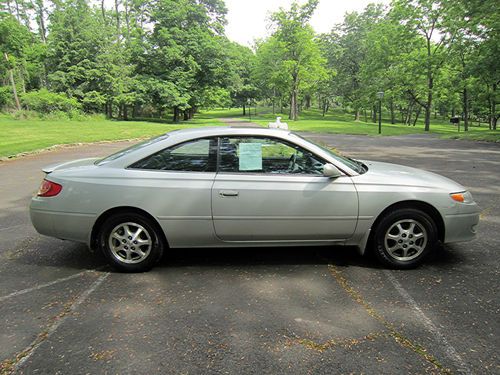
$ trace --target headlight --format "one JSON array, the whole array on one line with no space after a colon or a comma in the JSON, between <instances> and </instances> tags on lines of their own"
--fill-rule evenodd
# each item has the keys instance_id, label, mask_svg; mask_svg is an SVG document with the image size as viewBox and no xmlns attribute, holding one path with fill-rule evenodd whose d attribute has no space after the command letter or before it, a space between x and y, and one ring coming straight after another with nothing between
<instances>
[{"instance_id":1,"label":"headlight","mask_svg":"<svg viewBox=\"0 0 500 375\"><path fill-rule=\"evenodd\" d=\"M474 203L473 198L470 192L468 191L463 191L465 192L451 193L450 196L453 200L457 202L469 204L467 203Z\"/></svg>"}]
</instances>

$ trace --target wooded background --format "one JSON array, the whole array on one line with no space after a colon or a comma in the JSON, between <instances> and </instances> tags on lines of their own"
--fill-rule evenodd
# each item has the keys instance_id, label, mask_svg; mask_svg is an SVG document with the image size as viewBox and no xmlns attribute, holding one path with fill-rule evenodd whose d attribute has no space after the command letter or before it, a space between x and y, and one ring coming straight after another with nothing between
<instances>
[{"instance_id":1,"label":"wooded background","mask_svg":"<svg viewBox=\"0 0 500 375\"><path fill-rule=\"evenodd\" d=\"M302 110L315 106L325 113L334 108L351 112L354 120L376 118L378 110L377 92L384 91L382 104L392 123L414 125L419 118L425 119L425 129L429 130L433 119L461 116L466 131L470 121L486 122L490 129L496 130L500 55L500 14L497 0L394 0L389 7L371 4L363 12L346 14L343 22L326 34L316 34L308 23L320 0L310 0L304 5L293 3L290 8L277 10L270 18L271 36L256 42L252 49L230 41L224 34L226 8L223 0L115 0L113 9L108 9L105 3L85 0L2 0L0 11L0 109L21 116L26 112L45 113L63 113L70 117L82 113L102 113L111 118L172 118L174 122L191 119L200 108L231 107L246 107L257 102L268 105L271 111L288 111L292 120L297 119Z\"/></svg>"}]
</instances>

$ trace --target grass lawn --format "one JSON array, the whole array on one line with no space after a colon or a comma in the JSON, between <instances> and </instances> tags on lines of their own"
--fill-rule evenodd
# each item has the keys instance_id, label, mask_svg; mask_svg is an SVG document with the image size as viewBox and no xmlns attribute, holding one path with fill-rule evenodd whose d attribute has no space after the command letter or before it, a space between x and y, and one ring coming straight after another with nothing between
<instances>
[{"instance_id":1,"label":"grass lawn","mask_svg":"<svg viewBox=\"0 0 500 375\"><path fill-rule=\"evenodd\" d=\"M205 126L218 126L223 124L216 118L219 114L215 113L208 115L198 114L195 119L188 122L182 122L178 124L143 121L114 121L101 118L93 118L83 121L57 120L39 120L35 119L23 120L16 120L7 115L0 115L0 157L10 157L23 152L28 152L43 149L54 145L80 143L88 143L102 141L125 140L139 138L146 138L161 134L175 129Z\"/></svg>"},{"instance_id":2,"label":"grass lawn","mask_svg":"<svg viewBox=\"0 0 500 375\"><path fill-rule=\"evenodd\" d=\"M360 121L355 123L351 114L337 113L329 113L324 118L318 110L303 111L298 121L289 121L287 114L273 114L263 110L264 114L260 114L261 110L257 109L257 117L253 111L251 121L263 125L267 125L270 121L274 121L277 116L282 116L282 122L287 122L290 129L296 131L347 134L357 134L378 136L378 123ZM473 140L500 141L500 131L490 131L487 124L483 124L479 127L476 123L469 127L469 132L463 132L463 124L461 124L461 132L459 133L457 127L454 125L439 119L431 119L430 133L438 134L446 138L469 139ZM416 126L407 126L400 124L390 124L389 119L383 117L382 122L382 136L413 134L425 134L423 121L417 122ZM249 120L248 114L244 119Z\"/></svg>"},{"instance_id":3,"label":"grass lawn","mask_svg":"<svg viewBox=\"0 0 500 375\"><path fill-rule=\"evenodd\" d=\"M10 157L20 153L34 151L61 144L88 143L102 141L110 141L152 137L175 129L205 126L217 126L224 125L218 118L237 118L250 121L250 115L243 117L241 108L236 109L219 109L200 112L192 121L175 124L165 120L123 121L115 121L97 117L82 121L58 120L16 120L7 115L0 115L0 130L2 135L0 139L0 157ZM348 134L358 134L378 136L378 124L370 122L353 122L353 115L337 112L327 114L324 118L318 110L311 110L302 112L299 121L294 122L286 120L288 115L282 114L283 121L288 122L290 129L297 131ZM470 132L458 132L455 126L444 121L432 119L431 132L447 138L457 138L500 142L500 131L489 131L486 124L470 126ZM391 125L385 117L382 126L382 135L424 134L424 126L420 120L415 127L398 124ZM271 109L258 107L256 116L253 107L251 121L263 125L275 120L277 114L273 115Z\"/></svg>"}]
</instances>

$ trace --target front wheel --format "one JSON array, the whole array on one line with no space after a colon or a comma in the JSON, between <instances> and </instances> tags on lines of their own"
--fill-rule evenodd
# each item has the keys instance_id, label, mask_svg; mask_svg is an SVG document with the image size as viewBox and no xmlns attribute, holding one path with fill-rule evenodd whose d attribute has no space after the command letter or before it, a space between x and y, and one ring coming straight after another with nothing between
<instances>
[{"instance_id":1,"label":"front wheel","mask_svg":"<svg viewBox=\"0 0 500 375\"><path fill-rule=\"evenodd\" d=\"M125 272L143 272L152 268L160 258L163 252L164 246L161 235L155 225L148 219L141 215L133 213L124 213L111 216L105 221L101 229L99 240L100 247L109 262L115 269Z\"/></svg>"},{"instance_id":2,"label":"front wheel","mask_svg":"<svg viewBox=\"0 0 500 375\"><path fill-rule=\"evenodd\" d=\"M378 259L384 264L392 268L405 269L414 268L421 264L423 260L428 254L437 244L437 232L435 223L429 215L417 209L400 209L391 212L382 219L375 230L375 253Z\"/></svg>"}]
</instances>

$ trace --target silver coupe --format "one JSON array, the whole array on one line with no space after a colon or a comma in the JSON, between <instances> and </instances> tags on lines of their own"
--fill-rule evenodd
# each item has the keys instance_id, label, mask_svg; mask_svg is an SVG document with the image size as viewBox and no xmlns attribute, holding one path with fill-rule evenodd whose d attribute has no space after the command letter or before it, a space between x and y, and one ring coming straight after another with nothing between
<instances>
[{"instance_id":1,"label":"silver coupe","mask_svg":"<svg viewBox=\"0 0 500 375\"><path fill-rule=\"evenodd\" d=\"M458 183L436 174L413 168L380 162L356 160L342 156L286 130L259 128L234 128L225 127L177 130L135 145L102 159L83 159L51 166L43 169L46 175L36 196L31 201L30 212L33 225L40 234L86 243L91 248L100 248L112 266L123 271L142 271L150 269L168 248L338 245L353 245L363 254L368 249L373 251L381 262L391 268L409 268L417 266L440 242L445 243L471 240L475 237L479 216L479 210L470 193Z\"/></svg>"}]
</instances>

